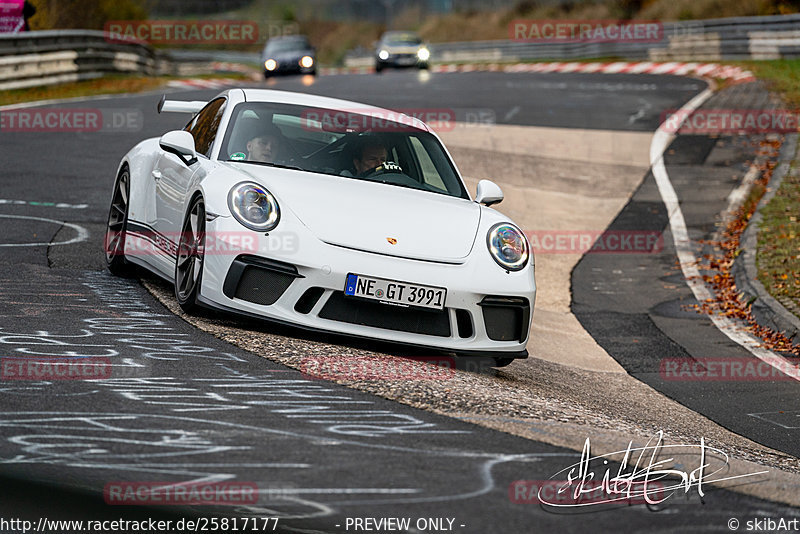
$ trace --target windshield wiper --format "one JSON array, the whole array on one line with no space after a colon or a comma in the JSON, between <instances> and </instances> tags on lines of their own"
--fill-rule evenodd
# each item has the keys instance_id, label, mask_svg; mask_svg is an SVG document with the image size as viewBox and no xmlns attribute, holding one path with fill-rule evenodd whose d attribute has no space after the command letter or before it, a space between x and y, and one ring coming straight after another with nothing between
<instances>
[{"instance_id":1,"label":"windshield wiper","mask_svg":"<svg viewBox=\"0 0 800 534\"><path fill-rule=\"evenodd\" d=\"M287 165L270 162L255 161L245 160L230 160L229 158L228 162L247 163L260 165L279 168L304 171L305 169L297 166Z\"/></svg>"}]
</instances>

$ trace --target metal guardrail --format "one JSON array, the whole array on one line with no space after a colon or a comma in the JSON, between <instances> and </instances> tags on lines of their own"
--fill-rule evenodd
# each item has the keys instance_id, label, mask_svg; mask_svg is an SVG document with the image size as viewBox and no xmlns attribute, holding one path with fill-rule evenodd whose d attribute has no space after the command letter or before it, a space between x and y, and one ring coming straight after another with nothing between
<instances>
[{"instance_id":1,"label":"metal guardrail","mask_svg":"<svg viewBox=\"0 0 800 534\"><path fill-rule=\"evenodd\" d=\"M504 62L535 60L566 60L600 58L618 58L628 60L669 61L705 61L795 58L800 56L800 15L780 15L782 16L744 17L663 23L664 37L660 42L568 42L542 43L507 40L434 43L429 45L432 61L438 63L467 62L473 61ZM375 62L371 55L361 53L347 56L344 63L349 67L370 66Z\"/></svg>"},{"instance_id":2,"label":"metal guardrail","mask_svg":"<svg viewBox=\"0 0 800 534\"><path fill-rule=\"evenodd\" d=\"M173 61L182 62L192 62L215 61L235 63L261 65L261 54L257 52L249 52L222 50L216 50L212 51L206 50L171 49L166 52Z\"/></svg>"},{"instance_id":3,"label":"metal guardrail","mask_svg":"<svg viewBox=\"0 0 800 534\"><path fill-rule=\"evenodd\" d=\"M95 78L114 72L135 72L145 74L159 74L170 69L169 62L164 58L159 57L153 49L143 44L127 43L116 43L107 39L107 35L99 31L66 30L62 31L46 31L7 35L0 35L0 90L14 89Z\"/></svg>"},{"instance_id":4,"label":"metal guardrail","mask_svg":"<svg viewBox=\"0 0 800 534\"><path fill-rule=\"evenodd\" d=\"M439 63L486 61L501 62L540 60L567 60L609 57L630 60L668 61L705 61L794 58L800 57L800 15L733 18L664 23L664 39L658 42L548 43L523 42L508 40L437 43L430 45L432 62ZM109 73L123 73L191 75L212 70L209 63L224 60L221 51L175 51L172 57L169 52L155 50L145 44L113 42L105 32L84 30L31 32L0 36L0 91L100 77ZM350 55L345 60L346 66L371 66L374 61L370 53ZM229 53L228 61L249 63L255 60L256 54Z\"/></svg>"},{"instance_id":5,"label":"metal guardrail","mask_svg":"<svg viewBox=\"0 0 800 534\"><path fill-rule=\"evenodd\" d=\"M0 90L9 90L96 78L111 73L135 73L147 75L166 75L189 76L214 71L210 63L219 61L218 54L213 53L198 57L174 57L168 52L156 50L145 44L114 41L105 32L88 30L58 30L31 32L0 36Z\"/></svg>"}]
</instances>

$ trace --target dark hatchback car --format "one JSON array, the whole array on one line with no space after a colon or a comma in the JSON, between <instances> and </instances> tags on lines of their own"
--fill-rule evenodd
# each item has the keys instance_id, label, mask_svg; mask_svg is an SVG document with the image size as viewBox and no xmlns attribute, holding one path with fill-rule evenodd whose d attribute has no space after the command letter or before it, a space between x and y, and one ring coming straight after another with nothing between
<instances>
[{"instance_id":1,"label":"dark hatchback car","mask_svg":"<svg viewBox=\"0 0 800 534\"><path fill-rule=\"evenodd\" d=\"M427 69L429 65L430 52L416 33L403 31L392 31L384 33L377 45L375 53L375 66L377 73L387 67L416 67L422 69Z\"/></svg>"},{"instance_id":2,"label":"dark hatchback car","mask_svg":"<svg viewBox=\"0 0 800 534\"><path fill-rule=\"evenodd\" d=\"M262 54L262 62L264 77L268 78L274 75L280 74L299 73L316 75L316 52L304 35L289 36L277 37L269 40L266 45Z\"/></svg>"}]
</instances>

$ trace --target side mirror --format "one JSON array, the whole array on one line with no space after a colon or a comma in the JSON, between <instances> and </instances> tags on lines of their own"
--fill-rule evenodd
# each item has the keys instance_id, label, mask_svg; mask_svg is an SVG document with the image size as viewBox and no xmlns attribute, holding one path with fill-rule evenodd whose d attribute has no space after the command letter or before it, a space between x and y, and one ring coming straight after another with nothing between
<instances>
[{"instance_id":1,"label":"side mirror","mask_svg":"<svg viewBox=\"0 0 800 534\"><path fill-rule=\"evenodd\" d=\"M182 130L169 131L161 137L159 141L160 148L167 152L172 153L179 157L186 165L191 165L197 161L195 144L193 136L189 132Z\"/></svg>"},{"instance_id":2,"label":"side mirror","mask_svg":"<svg viewBox=\"0 0 800 534\"><path fill-rule=\"evenodd\" d=\"M478 182L476 193L476 197L475 201L481 204L488 206L502 202L504 198L504 194L498 185L491 181L483 179Z\"/></svg>"}]
</instances>

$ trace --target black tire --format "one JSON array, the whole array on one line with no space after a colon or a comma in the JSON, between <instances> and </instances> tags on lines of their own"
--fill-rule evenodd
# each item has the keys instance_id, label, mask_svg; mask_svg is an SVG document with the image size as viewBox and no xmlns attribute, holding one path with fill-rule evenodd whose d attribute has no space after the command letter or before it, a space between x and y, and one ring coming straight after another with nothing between
<instances>
[{"instance_id":1,"label":"black tire","mask_svg":"<svg viewBox=\"0 0 800 534\"><path fill-rule=\"evenodd\" d=\"M496 358L492 358L493 362L493 367L505 367L511 364L515 359L514 358L510 358L494 357Z\"/></svg>"},{"instance_id":2,"label":"black tire","mask_svg":"<svg viewBox=\"0 0 800 534\"><path fill-rule=\"evenodd\" d=\"M423 63L425 64L420 64L419 67L420 70L429 70L429 64L427 63Z\"/></svg>"},{"instance_id":3,"label":"black tire","mask_svg":"<svg viewBox=\"0 0 800 534\"><path fill-rule=\"evenodd\" d=\"M269 72L265 71L264 70L263 75L264 79L267 80L271 77L271 74Z\"/></svg>"},{"instance_id":4,"label":"black tire","mask_svg":"<svg viewBox=\"0 0 800 534\"><path fill-rule=\"evenodd\" d=\"M189 313L196 311L199 306L197 301L202 280L202 273L204 258L205 230L206 215L203 198L198 196L191 203L183 224L176 260L174 282L177 302L184 312Z\"/></svg>"},{"instance_id":5,"label":"black tire","mask_svg":"<svg viewBox=\"0 0 800 534\"><path fill-rule=\"evenodd\" d=\"M130 173L128 167L123 167L115 182L107 224L107 230L104 241L104 248L107 267L111 273L117 276L127 276L131 274L132 265L127 262L124 253L128 218L130 194Z\"/></svg>"},{"instance_id":6,"label":"black tire","mask_svg":"<svg viewBox=\"0 0 800 534\"><path fill-rule=\"evenodd\" d=\"M375 67L375 72L380 74L383 69L384 68L382 64L378 63Z\"/></svg>"}]
</instances>

